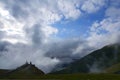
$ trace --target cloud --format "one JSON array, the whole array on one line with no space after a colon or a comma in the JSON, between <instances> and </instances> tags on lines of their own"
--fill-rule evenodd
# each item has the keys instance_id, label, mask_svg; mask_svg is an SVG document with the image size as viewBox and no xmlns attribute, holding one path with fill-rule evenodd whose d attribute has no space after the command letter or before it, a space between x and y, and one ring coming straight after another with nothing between
<instances>
[{"instance_id":1,"label":"cloud","mask_svg":"<svg viewBox=\"0 0 120 80\"><path fill-rule=\"evenodd\" d=\"M49 44L49 46L48 50L45 55L45 56L50 57L54 59L55 58L59 59L61 62L62 63L68 63L80 58L84 56L94 50L94 48L90 47L88 47L90 46L86 44L88 44L86 40L82 40L81 38L69 38L71 39L66 39L54 42L55 43Z\"/></svg>"},{"instance_id":2,"label":"cloud","mask_svg":"<svg viewBox=\"0 0 120 80\"><path fill-rule=\"evenodd\" d=\"M6 41L10 43L12 43L6 46L4 44L0 44L0 50L4 52L0 52L0 54L4 54L0 57L0 68L15 68L25 63L27 61L25 60L31 61L35 64L41 69L46 72L49 72L56 64L60 62L60 60L55 58L53 59L50 57L45 56L45 55L49 49L50 46L47 44L45 43L50 43L52 36L58 32L58 29L50 25L56 22L61 20L63 17L64 15L65 19L76 19L80 14L79 10L74 6L74 4L68 1L65 1L63 6L60 1L59 3L58 1L52 2L48 0L45 1L41 0L42 1L38 0L33 1L31 0L30 1L24 0L5 0L7 1L2 0L0 3L0 29L0 42L2 42ZM6 49L7 49L7 51L3 51ZM67 4L68 6L64 5ZM59 4L58 6L56 5ZM9 64L8 62L9 60Z\"/></svg>"},{"instance_id":3,"label":"cloud","mask_svg":"<svg viewBox=\"0 0 120 80\"><path fill-rule=\"evenodd\" d=\"M0 46L1 46L0 48L2 52L0 52L1 56L0 57L0 68L7 69L13 69L23 64L27 61L29 62L32 61L32 63L36 65L37 67L41 69L45 72L47 73L51 71L53 67L54 68L57 64L64 63L68 63L72 61L74 61L74 59L78 59L79 58L83 56L81 55L86 55L88 53L93 50L89 48L86 42L79 39L69 39L65 40L54 42L47 44L36 46L38 47L29 44L29 45L18 43L14 45L15 44L8 44L1 42ZM82 50L80 51L78 51L78 47L79 48L82 47ZM86 54L82 54L82 53L86 53ZM10 61L9 62L9 63L6 62Z\"/></svg>"},{"instance_id":4,"label":"cloud","mask_svg":"<svg viewBox=\"0 0 120 80\"><path fill-rule=\"evenodd\" d=\"M19 44L14 45L10 44L2 44L4 43L0 44L1 45L1 49L3 52L0 58L0 68L7 69L13 69L20 66L26 62L26 61L30 62L31 60L33 64L34 64L41 69L46 72L49 72L52 68L54 66L58 63L59 63L59 60L57 59L52 59L49 57L45 57L44 55L46 50L41 48L44 46L40 47L37 47L37 48L33 46L22 44L21 43ZM9 60L9 64L8 62Z\"/></svg>"},{"instance_id":5,"label":"cloud","mask_svg":"<svg viewBox=\"0 0 120 80\"><path fill-rule=\"evenodd\" d=\"M49 0L44 1L42 0L36 0L33 2L32 0L26 1L28 0L5 0L7 1L2 0L0 3L1 4L0 9L0 14L1 14L0 18L1 18L0 22L2 23L1 30L1 31L5 33L3 40L4 41L8 41L14 43L20 42L25 43L29 42L30 43L31 43L33 39L29 39L31 38L31 36L27 36L25 35L29 35L28 33L34 33L34 31L33 26L34 28L36 24L39 25L40 31L37 32L42 32L38 34L42 34L40 38L47 40L48 36L50 36L57 33L58 32L57 28L56 28L52 26L51 25L57 22L65 19L66 20L74 20L78 19L81 15L82 14L81 9L87 12L89 12L93 13L93 12L98 10L103 6L104 2L103 0L98 1L96 0L88 1L76 0L77 1L69 0L55 0L52 2ZM88 4L92 4L94 7L95 8L89 9L90 8L87 3L89 2L87 1L91 2ZM95 7L95 5L98 5L99 7L100 8ZM26 30L30 30L31 32L30 31L26 32ZM40 40L42 39L37 38ZM32 30L33 28L33 32Z\"/></svg>"},{"instance_id":6,"label":"cloud","mask_svg":"<svg viewBox=\"0 0 120 80\"><path fill-rule=\"evenodd\" d=\"M120 8L111 7L107 9L105 14L107 18L108 17L115 18L119 18L120 16Z\"/></svg>"},{"instance_id":7,"label":"cloud","mask_svg":"<svg viewBox=\"0 0 120 80\"><path fill-rule=\"evenodd\" d=\"M111 0L110 1L110 6L119 7L120 1L120 0L115 0L117 1Z\"/></svg>"},{"instance_id":8,"label":"cloud","mask_svg":"<svg viewBox=\"0 0 120 80\"><path fill-rule=\"evenodd\" d=\"M90 36L88 37L88 41L91 41L89 42L91 46L101 47L106 45L115 43L119 41L120 31L120 14L119 16L120 11L119 8L113 7L108 8L106 11L106 15L105 13L106 18L100 21L94 22L90 28Z\"/></svg>"},{"instance_id":9,"label":"cloud","mask_svg":"<svg viewBox=\"0 0 120 80\"><path fill-rule=\"evenodd\" d=\"M4 52L8 51L7 46L7 45L11 44L7 42L0 42L0 54L1 52L0 56L4 55ZM3 53L3 54L2 55L2 53Z\"/></svg>"},{"instance_id":10,"label":"cloud","mask_svg":"<svg viewBox=\"0 0 120 80\"><path fill-rule=\"evenodd\" d=\"M72 40L68 39L67 40L56 42L55 42L51 44L49 45L51 45L47 53L46 52L46 56L48 56L52 58L57 58L61 60L64 60L66 57L66 59L70 59L66 61L72 61L71 60L74 54L73 53L77 47L78 47L81 42L82 44L82 41L80 41L77 39L70 39ZM64 61L64 62L65 62L65 61Z\"/></svg>"},{"instance_id":11,"label":"cloud","mask_svg":"<svg viewBox=\"0 0 120 80\"><path fill-rule=\"evenodd\" d=\"M54 24L61 21L71 21L75 20L79 18L86 13L93 13L97 11L102 8L105 4L105 0L55 0L51 1L51 0L22 0L1 0L0 3L0 50L4 52L0 52L0 54L4 54L0 57L0 68L15 68L21 65L27 61L25 60L31 61L38 66L38 67L46 72L49 72L53 67L59 63L64 62L69 62L78 57L81 57L87 54L91 51L94 50L93 45L96 45L102 38L101 42L103 45L103 42L107 40L106 36L108 35L110 39L112 37L109 35L118 35L114 32L116 32L119 24L119 19L114 19L114 20L110 18L104 19L102 21L94 23L91 28L90 31L90 36L87 40L79 38L73 38L65 39L53 37L58 34L59 34L59 30L58 28L53 26L53 24ZM103 34L99 35L98 36L98 32L101 32L101 29L106 31L110 33L109 34L105 34L105 37ZM106 12L106 16L111 17L109 16L113 16L113 14L107 14L112 10L108 10L108 12ZM115 25L115 28L111 27ZM117 12L115 15L118 14ZM109 25L106 27L104 26ZM95 40L100 39L97 41ZM7 44L4 43L7 42ZM112 28L111 30L109 29Z\"/></svg>"},{"instance_id":12,"label":"cloud","mask_svg":"<svg viewBox=\"0 0 120 80\"><path fill-rule=\"evenodd\" d=\"M59 10L60 10L63 15L64 15L65 19L70 19L68 18L72 19L76 19L81 15L81 11L79 9L78 10L76 5L77 3L71 0L59 0L58 3Z\"/></svg>"},{"instance_id":13,"label":"cloud","mask_svg":"<svg viewBox=\"0 0 120 80\"><path fill-rule=\"evenodd\" d=\"M88 0L84 1L84 2L81 8L82 10L88 13L92 13L95 12L105 5L105 0L98 0L100 1L96 0Z\"/></svg>"},{"instance_id":14,"label":"cloud","mask_svg":"<svg viewBox=\"0 0 120 80\"><path fill-rule=\"evenodd\" d=\"M57 29L47 25L36 24L34 25L32 26L34 27L26 29L26 32L29 37L30 40L31 38L32 43L36 45L37 45L49 42L49 40L48 40L50 37L50 35L55 34L59 31Z\"/></svg>"},{"instance_id":15,"label":"cloud","mask_svg":"<svg viewBox=\"0 0 120 80\"><path fill-rule=\"evenodd\" d=\"M50 2L49 0L43 1L39 0L35 0L34 3L32 0L28 1L24 0L10 0L12 1L6 0L7 1L2 0L1 2L2 6L0 6L1 16L1 18L0 22L4 25L0 26L2 27L1 31L2 31L6 34L3 36L7 36L2 40L6 41L10 41L13 42L9 39L11 39L15 41L12 43L23 42L25 43L28 42L29 37L25 36L29 33L26 34L26 30L28 30L33 29L33 31L31 30L31 33L34 33L34 29L32 27L35 27L36 23L38 25L39 23L39 28L40 28L38 32L42 32L39 34L43 34L41 36L41 38L43 37L46 41L46 39L47 37L55 33L59 31L58 30L50 25L56 22L61 20L63 17L64 15L65 19L76 19L78 18L80 14L80 10L75 7L74 3L71 2L73 1L58 1ZM45 37L42 36L47 36ZM59 5L56 5L57 4Z\"/></svg>"},{"instance_id":16,"label":"cloud","mask_svg":"<svg viewBox=\"0 0 120 80\"><path fill-rule=\"evenodd\" d=\"M10 14L8 11L1 7L0 10L0 24L1 22L0 29L1 27L0 32L3 32L4 35L1 40L5 40L9 39L9 41L12 42L10 39L14 38L15 39L19 39L20 42L25 42L24 39L25 36L23 30L22 31L23 26L24 25L19 22L12 16Z\"/></svg>"}]
</instances>

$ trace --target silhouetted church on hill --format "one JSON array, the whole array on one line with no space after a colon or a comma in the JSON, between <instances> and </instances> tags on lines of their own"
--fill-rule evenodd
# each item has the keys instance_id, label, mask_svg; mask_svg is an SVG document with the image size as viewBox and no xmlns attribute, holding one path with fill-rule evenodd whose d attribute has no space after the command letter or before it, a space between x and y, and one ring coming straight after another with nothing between
<instances>
[{"instance_id":1,"label":"silhouetted church on hill","mask_svg":"<svg viewBox=\"0 0 120 80\"><path fill-rule=\"evenodd\" d=\"M27 75L38 75L36 74L40 75L44 75L45 73L41 70L39 69L34 65L30 62L31 63L26 62L26 63L19 67L14 70L10 71L10 74L14 74L17 75L15 74L20 75L24 75L22 74Z\"/></svg>"}]
</instances>

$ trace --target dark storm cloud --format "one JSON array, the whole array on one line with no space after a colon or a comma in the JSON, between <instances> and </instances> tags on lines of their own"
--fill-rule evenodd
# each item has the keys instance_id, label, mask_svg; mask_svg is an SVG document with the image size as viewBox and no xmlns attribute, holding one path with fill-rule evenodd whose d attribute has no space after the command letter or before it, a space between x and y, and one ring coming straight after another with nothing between
<instances>
[{"instance_id":1,"label":"dark storm cloud","mask_svg":"<svg viewBox=\"0 0 120 80\"><path fill-rule=\"evenodd\" d=\"M75 41L74 40L72 41L72 40L68 40L68 41L62 41L62 42L55 43L50 47L51 52L48 52L48 54L47 55L52 57L52 56L54 57L55 56L57 57L57 56L59 57L63 55L65 56L68 56L68 54L70 54L71 52L73 52L74 49L76 49L78 47L79 44L79 41ZM70 55L69 56L70 56Z\"/></svg>"},{"instance_id":2,"label":"dark storm cloud","mask_svg":"<svg viewBox=\"0 0 120 80\"><path fill-rule=\"evenodd\" d=\"M16 4L12 6L12 11L11 12L14 17L18 18L18 19L22 17L23 18L24 16L24 18L29 16L29 15L26 11L21 8L21 6L20 6Z\"/></svg>"},{"instance_id":3,"label":"dark storm cloud","mask_svg":"<svg viewBox=\"0 0 120 80\"><path fill-rule=\"evenodd\" d=\"M37 46L37 44L41 44L43 40L44 36L44 33L43 35L42 30L40 30L41 25L37 24L35 24L33 28L32 40Z\"/></svg>"}]
</instances>

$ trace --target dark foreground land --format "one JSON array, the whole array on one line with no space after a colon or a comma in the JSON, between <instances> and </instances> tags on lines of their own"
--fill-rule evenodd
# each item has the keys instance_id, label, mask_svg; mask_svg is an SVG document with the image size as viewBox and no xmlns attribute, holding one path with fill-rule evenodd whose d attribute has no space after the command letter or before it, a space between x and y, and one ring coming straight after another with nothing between
<instances>
[{"instance_id":1,"label":"dark foreground land","mask_svg":"<svg viewBox=\"0 0 120 80\"><path fill-rule=\"evenodd\" d=\"M2 76L1 75L0 80L120 80L120 74L64 74L54 75L48 74L46 75L35 75L37 76L29 75L16 75L6 76Z\"/></svg>"}]
</instances>

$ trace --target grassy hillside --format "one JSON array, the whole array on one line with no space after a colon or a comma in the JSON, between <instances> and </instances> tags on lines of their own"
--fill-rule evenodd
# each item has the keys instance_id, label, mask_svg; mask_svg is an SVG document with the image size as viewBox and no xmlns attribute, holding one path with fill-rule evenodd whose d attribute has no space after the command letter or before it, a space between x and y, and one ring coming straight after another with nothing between
<instances>
[{"instance_id":1,"label":"grassy hillside","mask_svg":"<svg viewBox=\"0 0 120 80\"><path fill-rule=\"evenodd\" d=\"M115 73L119 71L120 71L120 63L117 64L110 67L105 70L106 73Z\"/></svg>"},{"instance_id":2,"label":"grassy hillside","mask_svg":"<svg viewBox=\"0 0 120 80\"><path fill-rule=\"evenodd\" d=\"M8 72L10 70L0 69L0 75Z\"/></svg>"},{"instance_id":3,"label":"grassy hillside","mask_svg":"<svg viewBox=\"0 0 120 80\"><path fill-rule=\"evenodd\" d=\"M38 69L35 65L26 63L26 64L23 65L14 70L13 70L6 74L11 75L22 75L20 76L24 75L22 76L27 75L43 75L44 73L44 72Z\"/></svg>"},{"instance_id":4,"label":"grassy hillside","mask_svg":"<svg viewBox=\"0 0 120 80\"><path fill-rule=\"evenodd\" d=\"M116 44L112 45L106 46L100 49L93 52L79 60L74 62L70 64L69 65L68 67L64 69L59 71L53 72L50 74L65 74L80 73L100 73L102 72L107 68L111 66L120 62L120 45Z\"/></svg>"}]
</instances>

